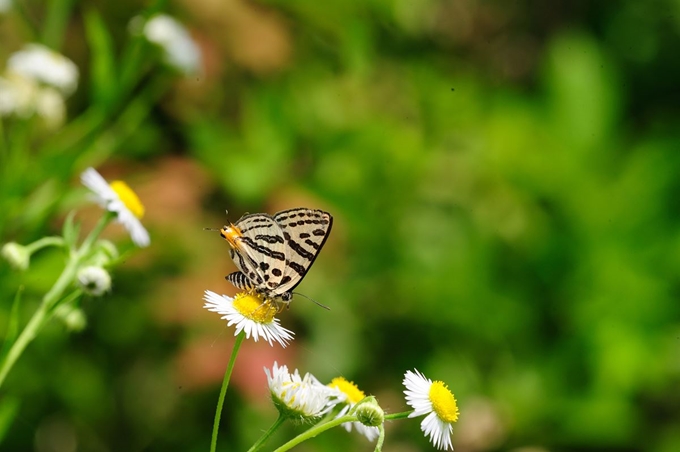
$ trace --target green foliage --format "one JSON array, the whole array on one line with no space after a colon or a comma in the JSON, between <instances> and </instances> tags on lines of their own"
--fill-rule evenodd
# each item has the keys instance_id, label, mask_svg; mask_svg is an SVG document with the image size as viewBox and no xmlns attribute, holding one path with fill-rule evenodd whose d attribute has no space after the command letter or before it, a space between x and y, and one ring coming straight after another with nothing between
<instances>
[{"instance_id":1,"label":"green foliage","mask_svg":"<svg viewBox=\"0 0 680 452\"><path fill-rule=\"evenodd\" d=\"M559 450L671 452L680 449L680 319L679 98L678 19L666 12L676 7L669 1L539 5L526 3L373 1L367 2L226 2L214 11L207 2L184 2L179 13L204 51L205 73L183 77L158 63L158 49L128 33L130 18L168 7L134 2L68 2L28 3L0 18L0 36L11 36L1 58L38 36L77 62L82 76L78 90L68 104L69 119L59 130L45 131L38 122L3 118L0 139L0 242L30 242L62 227L68 244L77 235L79 220L63 216L81 200L70 192L81 169L94 164L157 185L143 201L151 213L152 246L139 263L123 255L113 278L115 291L107 300L84 305L90 327L77 336L50 324L18 364L0 393L0 436L5 450L28 450L54 419L66 419L82 450L207 450L219 379L190 390L178 383L183 354L195 338L207 334L210 344L227 342L232 330L210 330L197 318L202 290L224 288L221 275L230 272L226 245L199 229L238 215L301 205L329 210L335 216L335 231L299 291L331 307L331 315L299 297L281 316L283 325L296 331L295 357L321 379L342 373L395 412L403 408L400 383L404 370L416 368L449 384L459 401L462 421L454 428L454 444L462 450L507 450L530 445ZM25 276L0 263L0 332L12 335L17 321L24 325L44 288L53 285L64 256L53 251L37 255ZM243 450L275 419L273 408L260 406L244 388L227 396L226 407L249 405L242 413L225 411L221 435ZM373 450L361 439L334 430L306 444L307 450ZM395 423L383 450L406 447L429 450L415 423ZM166 170L176 160L200 169L200 178L183 181L181 170ZM249 372L260 373L261 365L238 361ZM266 359L293 359L275 349ZM21 304L11 302L25 282ZM192 314L187 314L186 297L193 297ZM277 432L274 442L290 437Z\"/></svg>"}]
</instances>

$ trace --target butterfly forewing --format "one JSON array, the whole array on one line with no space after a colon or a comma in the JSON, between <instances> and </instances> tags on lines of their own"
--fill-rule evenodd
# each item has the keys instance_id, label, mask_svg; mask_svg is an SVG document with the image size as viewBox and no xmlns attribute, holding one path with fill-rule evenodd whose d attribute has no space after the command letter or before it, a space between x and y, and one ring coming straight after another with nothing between
<instances>
[{"instance_id":1,"label":"butterfly forewing","mask_svg":"<svg viewBox=\"0 0 680 452\"><path fill-rule=\"evenodd\" d=\"M286 246L283 232L280 226L271 216L264 214L252 214L242 217L235 225L241 233L235 238L238 245L230 250L232 258L238 268L250 282L251 286L256 288L263 292L268 292L278 287L283 279L286 257ZM244 281L239 277L234 277L232 283Z\"/></svg>"},{"instance_id":2,"label":"butterfly forewing","mask_svg":"<svg viewBox=\"0 0 680 452\"><path fill-rule=\"evenodd\" d=\"M301 281L313 263L329 235L332 227L332 216L328 213L323 211L304 208L296 208L276 213L273 218L281 228L285 242L286 265L283 271L283 276L278 287L272 290L273 295L281 295L294 289Z\"/></svg>"}]
</instances>

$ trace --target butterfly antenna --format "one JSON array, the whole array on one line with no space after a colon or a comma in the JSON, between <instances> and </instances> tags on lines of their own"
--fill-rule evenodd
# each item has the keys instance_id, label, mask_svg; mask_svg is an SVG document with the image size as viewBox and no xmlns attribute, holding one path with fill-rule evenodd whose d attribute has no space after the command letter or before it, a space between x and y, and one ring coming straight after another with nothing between
<instances>
[{"instance_id":1,"label":"butterfly antenna","mask_svg":"<svg viewBox=\"0 0 680 452\"><path fill-rule=\"evenodd\" d=\"M204 231L219 231L222 229L216 228L203 228Z\"/></svg>"},{"instance_id":2,"label":"butterfly antenna","mask_svg":"<svg viewBox=\"0 0 680 452\"><path fill-rule=\"evenodd\" d=\"M305 295L301 293L295 292L293 292L293 294L302 296L303 297L311 301L317 305L329 311L330 311L330 308Z\"/></svg>"}]
</instances>

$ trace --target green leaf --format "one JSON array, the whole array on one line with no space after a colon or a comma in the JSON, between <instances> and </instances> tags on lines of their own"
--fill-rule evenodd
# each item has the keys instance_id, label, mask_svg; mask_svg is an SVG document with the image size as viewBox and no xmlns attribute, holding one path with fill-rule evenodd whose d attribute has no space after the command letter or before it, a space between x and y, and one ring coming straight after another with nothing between
<instances>
[{"instance_id":1,"label":"green leaf","mask_svg":"<svg viewBox=\"0 0 680 452\"><path fill-rule=\"evenodd\" d=\"M42 26L43 30L43 42L50 47L56 50L61 48L63 40L68 23L74 4L74 0L50 0L48 4L47 14Z\"/></svg>"},{"instance_id":2,"label":"green leaf","mask_svg":"<svg viewBox=\"0 0 680 452\"><path fill-rule=\"evenodd\" d=\"M5 437L7 432L11 426L19 410L20 404L20 399L15 397L3 397L0 401L0 445Z\"/></svg>"},{"instance_id":3,"label":"green leaf","mask_svg":"<svg viewBox=\"0 0 680 452\"><path fill-rule=\"evenodd\" d=\"M19 316L20 312L19 308L24 287L20 286L16 292L10 313L7 327L5 339L0 356L4 358L13 344L17 337L19 329ZM1 421L0 424L0 437L1 439L2 428Z\"/></svg>"},{"instance_id":4,"label":"green leaf","mask_svg":"<svg viewBox=\"0 0 680 452\"><path fill-rule=\"evenodd\" d=\"M69 249L74 249L79 236L80 230L80 224L74 222L75 211L71 211L67 216L64 222L63 229L63 234L64 240Z\"/></svg>"},{"instance_id":5,"label":"green leaf","mask_svg":"<svg viewBox=\"0 0 680 452\"><path fill-rule=\"evenodd\" d=\"M85 15L85 29L88 42L90 46L92 55L91 76L91 90L94 103L102 106L106 109L111 107L115 100L117 93L117 84L115 76L116 72L115 67L113 42L111 35L107 29L101 16L96 10L89 10Z\"/></svg>"}]
</instances>

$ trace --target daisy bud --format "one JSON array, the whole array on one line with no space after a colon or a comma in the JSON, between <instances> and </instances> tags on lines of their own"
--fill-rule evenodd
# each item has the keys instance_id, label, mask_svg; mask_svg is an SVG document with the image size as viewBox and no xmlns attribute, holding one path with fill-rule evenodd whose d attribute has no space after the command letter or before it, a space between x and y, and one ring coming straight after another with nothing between
<instances>
[{"instance_id":1,"label":"daisy bud","mask_svg":"<svg viewBox=\"0 0 680 452\"><path fill-rule=\"evenodd\" d=\"M85 314L81 309L70 304L65 304L56 309L55 316L61 320L69 331L78 332L84 330L87 325L87 320Z\"/></svg>"},{"instance_id":2,"label":"daisy bud","mask_svg":"<svg viewBox=\"0 0 680 452\"><path fill-rule=\"evenodd\" d=\"M0 253L9 263L15 270L25 271L29 267L30 259L30 255L29 251L26 247L14 242L9 242L4 245L1 250Z\"/></svg>"},{"instance_id":3,"label":"daisy bud","mask_svg":"<svg viewBox=\"0 0 680 452\"><path fill-rule=\"evenodd\" d=\"M364 425L368 427L376 427L384 423L385 413L379 405L374 396L369 396L362 402L356 405L356 411L355 413L359 421Z\"/></svg>"},{"instance_id":4,"label":"daisy bud","mask_svg":"<svg viewBox=\"0 0 680 452\"><path fill-rule=\"evenodd\" d=\"M358 386L352 382L347 380L343 377L335 377L328 386L328 387L338 392L339 402L344 405L339 412L337 417L341 417L355 410L358 418L360 416L359 411L364 404L371 404L370 399L376 400L373 397L367 398L364 392L358 388ZM368 424L362 420L355 422L347 422L342 424L345 429L350 432L354 429L370 441L374 441L379 435L379 429L369 423L374 422L378 419L369 420L377 414L371 412L371 408L363 415ZM380 420L377 425L381 425L384 419L384 414L378 405L381 413Z\"/></svg>"},{"instance_id":5,"label":"daisy bud","mask_svg":"<svg viewBox=\"0 0 680 452\"><path fill-rule=\"evenodd\" d=\"M88 264L94 266L103 267L109 264L114 260L119 257L118 251L115 245L111 242L107 240L100 240L96 242L96 250L92 258L88 260Z\"/></svg>"},{"instance_id":6,"label":"daisy bud","mask_svg":"<svg viewBox=\"0 0 680 452\"><path fill-rule=\"evenodd\" d=\"M86 266L78 271L77 279L79 287L88 295L96 296L100 296L102 295L111 288L111 278L108 272L103 267L97 266Z\"/></svg>"}]
</instances>

